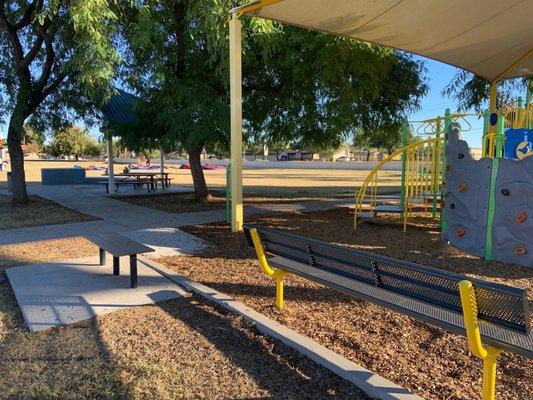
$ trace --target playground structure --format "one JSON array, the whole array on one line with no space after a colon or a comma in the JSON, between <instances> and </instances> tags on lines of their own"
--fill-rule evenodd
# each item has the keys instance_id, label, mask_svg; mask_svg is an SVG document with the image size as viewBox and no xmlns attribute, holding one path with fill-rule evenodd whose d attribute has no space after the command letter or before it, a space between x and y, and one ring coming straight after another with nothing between
<instances>
[{"instance_id":1,"label":"playground structure","mask_svg":"<svg viewBox=\"0 0 533 400\"><path fill-rule=\"evenodd\" d=\"M532 211L526 199L533 198L533 176L531 172L533 164L533 120L532 87L529 86L525 104L518 98L517 107L492 114L487 111L483 115L469 114L452 114L447 109L444 117L409 123L406 119L402 128L404 145L377 165L370 173L356 195L354 227L358 226L363 220L374 217L381 213L397 213L401 215L405 231L414 207L421 207L435 218L440 218L443 241L477 256L527 266L533 266L533 243L530 238L532 230L531 219ZM398 157L402 156L402 178L401 193L397 203L378 203L379 174L386 164ZM467 117L484 117L482 159L475 160L461 134L472 130ZM417 135L428 135L428 139L416 139L411 143L407 143L408 137ZM416 130L411 127L416 123L420 124Z\"/></svg>"},{"instance_id":2,"label":"playground structure","mask_svg":"<svg viewBox=\"0 0 533 400\"><path fill-rule=\"evenodd\" d=\"M497 109L497 83L506 79L533 76L533 31L530 27L533 11L529 2L505 2L490 0L440 2L436 1L403 1L394 3L385 1L359 2L344 0L258 0L232 10L229 27L231 114L231 161L232 165L231 184L231 227L234 232L243 231L242 166L242 134L243 130L242 101L242 26L240 18L247 15L344 37L352 38L424 56L470 71L490 83L489 120L483 135L483 154L490 164L490 180L484 189L489 198L486 213L486 245L492 244L497 209L496 192L498 184L506 180L498 170L500 162L507 163L503 158L506 112ZM443 188L446 182L443 171L452 170L454 162L446 160L447 136L437 138L435 133L435 139L403 147L402 192L400 203L393 211L408 217L415 199L430 197L436 214L436 197L440 198L440 219L443 232L447 232L447 201ZM474 335L469 334L469 345L473 354L484 360L483 386L483 400L493 400L495 396L495 375L497 351L484 348ZM480 313L468 292L469 288L463 285L461 298L472 306L470 316L464 317L462 323L470 331L478 333ZM514 112L507 118L510 125L519 124L523 117L525 128L530 128L531 119L530 100L525 105L525 114ZM361 205L370 185L370 197L377 194L377 171L367 181L363 192L357 197ZM455 125L451 113L446 114L442 132L459 129L460 125ZM376 202L371 202L371 217L381 211ZM468 192L468 181L466 186L460 183L459 192ZM356 209L356 219L363 217L361 208ZM527 188L533 180L529 174L526 179ZM511 188L500 194L507 196ZM521 215L522 223L528 219ZM485 255L494 256L494 251Z\"/></svg>"}]
</instances>

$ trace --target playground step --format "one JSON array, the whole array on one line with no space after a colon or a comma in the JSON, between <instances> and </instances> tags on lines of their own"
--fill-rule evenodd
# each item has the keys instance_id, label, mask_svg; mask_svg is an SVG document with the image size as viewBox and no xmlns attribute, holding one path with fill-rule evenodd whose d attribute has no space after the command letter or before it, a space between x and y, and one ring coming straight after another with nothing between
<instances>
[{"instance_id":1,"label":"playground step","mask_svg":"<svg viewBox=\"0 0 533 400\"><path fill-rule=\"evenodd\" d=\"M372 211L361 211L359 214L359 218L364 219L368 218L372 218L376 216L376 213Z\"/></svg>"},{"instance_id":2,"label":"playground step","mask_svg":"<svg viewBox=\"0 0 533 400\"><path fill-rule=\"evenodd\" d=\"M383 204L381 205L377 205L374 210L376 214L380 212L383 213L402 213L404 210L402 206L400 205L391 205Z\"/></svg>"}]
</instances>

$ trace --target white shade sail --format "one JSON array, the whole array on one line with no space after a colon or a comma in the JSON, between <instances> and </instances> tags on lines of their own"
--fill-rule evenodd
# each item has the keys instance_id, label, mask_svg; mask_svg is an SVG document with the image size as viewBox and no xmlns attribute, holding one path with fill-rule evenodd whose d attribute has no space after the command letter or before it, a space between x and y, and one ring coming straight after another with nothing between
<instances>
[{"instance_id":1,"label":"white shade sail","mask_svg":"<svg viewBox=\"0 0 533 400\"><path fill-rule=\"evenodd\" d=\"M350 37L406 51L440 61L472 72L490 81L523 76L533 76L533 0L261 0L233 10L238 12L332 34Z\"/></svg>"}]
</instances>

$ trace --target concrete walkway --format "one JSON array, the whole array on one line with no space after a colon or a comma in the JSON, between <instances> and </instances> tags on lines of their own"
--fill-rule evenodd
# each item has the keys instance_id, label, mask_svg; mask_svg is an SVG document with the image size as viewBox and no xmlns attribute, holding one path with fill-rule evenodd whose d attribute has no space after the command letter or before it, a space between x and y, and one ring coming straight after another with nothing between
<instances>
[{"instance_id":1,"label":"concrete walkway","mask_svg":"<svg viewBox=\"0 0 533 400\"><path fill-rule=\"evenodd\" d=\"M224 209L200 212L178 213L171 213L128 203L107 196L100 185L76 185L54 186L32 185L27 187L30 194L43 197L84 214L99 218L97 221L23 228L7 230L0 230L0 245L57 239L80 236L91 233L119 232L151 247L156 251L155 256L168 256L186 253L193 253L201 251L205 245L202 240L179 229L180 227L225 221L226 213ZM255 204L244 208L245 217L264 215L274 215L278 213L319 211L354 205L354 198L344 199L323 199L290 203L270 204ZM189 188L173 186L168 192L182 193L193 191ZM384 195L383 200L396 200L398 195ZM131 195L134 191L124 191L122 195ZM0 195L8 192L0 190Z\"/></svg>"},{"instance_id":2,"label":"concrete walkway","mask_svg":"<svg viewBox=\"0 0 533 400\"><path fill-rule=\"evenodd\" d=\"M29 187L30 194L38 195L85 214L100 218L100 220L80 223L54 225L4 230L0 230L0 245L81 236L88 233L109 232L113 231L120 232L155 249L157 256L162 256L200 251L204 245L201 240L178 229L179 227L224 221L226 217L224 209L190 213L172 213L139 206L111 198L105 195L101 187L95 185L49 186L35 185ZM332 199L278 204L263 204L245 207L245 216L274 214L278 213L318 211L354 204L352 199ZM175 192L191 191L187 188L173 188Z\"/></svg>"}]
</instances>

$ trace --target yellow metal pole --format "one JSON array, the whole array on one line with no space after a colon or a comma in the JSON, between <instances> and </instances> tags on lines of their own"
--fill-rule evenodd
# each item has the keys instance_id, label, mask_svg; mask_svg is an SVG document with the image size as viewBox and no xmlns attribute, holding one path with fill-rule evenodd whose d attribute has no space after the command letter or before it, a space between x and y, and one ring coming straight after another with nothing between
<instances>
[{"instance_id":1,"label":"yellow metal pole","mask_svg":"<svg viewBox=\"0 0 533 400\"><path fill-rule=\"evenodd\" d=\"M231 227L233 232L237 232L242 231L243 222L242 177L242 166L243 162L242 157L242 35L241 22L238 17L237 14L233 13L230 22L230 86L231 108L231 192L231 202L232 216Z\"/></svg>"},{"instance_id":2,"label":"yellow metal pole","mask_svg":"<svg viewBox=\"0 0 533 400\"><path fill-rule=\"evenodd\" d=\"M497 358L501 352L500 349L490 346L486 347L482 344L477 315L478 314L477 301L474 289L472 283L467 280L459 282L459 289L467 338L470 349L475 356L483 360L483 383L482 400L494 400L495 396L496 378L496 372Z\"/></svg>"},{"instance_id":3,"label":"yellow metal pole","mask_svg":"<svg viewBox=\"0 0 533 400\"><path fill-rule=\"evenodd\" d=\"M497 99L497 81L493 81L490 86L489 101L489 110L490 114L496 113ZM489 141L488 157L494 157L495 153L495 144L496 130L496 126L489 124Z\"/></svg>"}]
</instances>

